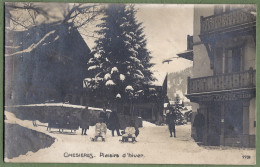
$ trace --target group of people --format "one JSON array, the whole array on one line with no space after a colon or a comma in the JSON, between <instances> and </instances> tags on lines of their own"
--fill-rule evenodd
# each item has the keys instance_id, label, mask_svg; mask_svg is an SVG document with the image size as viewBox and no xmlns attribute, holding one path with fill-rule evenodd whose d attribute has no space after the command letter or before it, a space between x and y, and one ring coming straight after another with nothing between
<instances>
[{"instance_id":1,"label":"group of people","mask_svg":"<svg viewBox=\"0 0 260 167\"><path fill-rule=\"evenodd\" d=\"M132 120L127 128L123 131L122 130L122 135L120 132L120 124L119 119L117 114L114 109L112 112L110 112L109 118L107 115L106 108L103 108L103 112L102 110L99 115L98 120L95 126L95 135L92 139L92 141L97 141L97 140L99 137L103 140L101 141L105 141L105 137L107 132L107 129L110 129L112 133L113 138L115 134L114 133L116 130L117 136L122 136L122 141L127 141L126 138L132 138L132 141L136 141L136 138L139 133L139 131L137 127L135 126L133 121ZM88 107L86 107L85 111L82 112L81 117L80 127L82 128L82 132L81 135L87 135L87 129L89 129L89 123L90 115L88 111Z\"/></svg>"},{"instance_id":2,"label":"group of people","mask_svg":"<svg viewBox=\"0 0 260 167\"><path fill-rule=\"evenodd\" d=\"M103 111L100 112L98 119L98 121L95 126L95 135L93 139L94 140L96 141L98 137L101 137L104 142L106 134L107 133L107 129L110 129L113 137L116 130L117 136L122 136L122 141L128 141L128 138L132 138L133 141L136 141L136 137L139 135L139 131L137 127L135 125L133 121L125 128L125 130L120 133L120 124L118 116L115 110L111 112L109 118L107 115L106 108L103 108ZM169 130L170 134L170 137L176 137L176 132L175 127L177 116L173 108L171 108L167 111L166 118L166 122L168 125ZM193 124L194 125L192 126L196 128L197 140L201 142L203 135L203 130L204 122L205 122L203 114L202 115L200 111L198 108L198 113L195 117ZM80 127L82 128L82 132L81 135L87 135L86 133L89 128L89 122L91 121L87 121L90 117L89 112L87 112L88 109L87 106L85 112L82 112L81 117Z\"/></svg>"}]
</instances>

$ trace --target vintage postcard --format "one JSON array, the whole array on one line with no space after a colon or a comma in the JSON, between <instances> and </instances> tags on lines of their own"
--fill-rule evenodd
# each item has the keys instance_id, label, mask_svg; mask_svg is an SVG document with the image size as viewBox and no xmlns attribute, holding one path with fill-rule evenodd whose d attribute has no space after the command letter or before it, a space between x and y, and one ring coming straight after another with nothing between
<instances>
[{"instance_id":1,"label":"vintage postcard","mask_svg":"<svg viewBox=\"0 0 260 167\"><path fill-rule=\"evenodd\" d=\"M114 4L5 2L5 65L4 158L5 162L71 163L156 164L220 164L253 165L256 161L256 5L234 5L220 4L216 5L168 4Z\"/></svg>"}]
</instances>

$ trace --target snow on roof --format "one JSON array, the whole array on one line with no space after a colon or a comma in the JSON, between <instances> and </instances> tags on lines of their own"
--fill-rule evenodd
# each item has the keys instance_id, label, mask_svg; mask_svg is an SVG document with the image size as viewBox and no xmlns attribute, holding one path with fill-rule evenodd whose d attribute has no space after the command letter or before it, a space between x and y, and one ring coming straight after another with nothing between
<instances>
[{"instance_id":1,"label":"snow on roof","mask_svg":"<svg viewBox=\"0 0 260 167\"><path fill-rule=\"evenodd\" d=\"M165 72L153 72L153 77L157 80L154 81L152 81L148 84L152 85L157 86L162 86L167 75L167 73Z\"/></svg>"},{"instance_id":2,"label":"snow on roof","mask_svg":"<svg viewBox=\"0 0 260 167\"><path fill-rule=\"evenodd\" d=\"M21 51L18 51L14 53L10 54L5 54L5 56L13 56L19 54L25 53L29 53L36 48L42 43L44 42L46 38L50 36L50 35L55 33L55 30L53 30L51 31L44 36L40 41L35 44L35 43L32 44L27 48Z\"/></svg>"}]
</instances>

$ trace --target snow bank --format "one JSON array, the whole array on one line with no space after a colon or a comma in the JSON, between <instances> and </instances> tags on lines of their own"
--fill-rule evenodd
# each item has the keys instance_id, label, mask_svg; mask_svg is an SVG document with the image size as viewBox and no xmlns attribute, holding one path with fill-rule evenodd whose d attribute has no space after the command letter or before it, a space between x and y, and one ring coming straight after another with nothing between
<instances>
[{"instance_id":1,"label":"snow bank","mask_svg":"<svg viewBox=\"0 0 260 167\"><path fill-rule=\"evenodd\" d=\"M38 106L38 107L40 106L45 107L43 106L50 107L66 107L71 108L84 109L85 107L86 106L76 105L71 104L59 103L45 103L41 104L37 104L21 105L6 106L4 106L8 108L13 107L33 107ZM88 107L89 110L102 111L104 110L102 108ZM107 109L108 112L109 110L109 112L112 110Z\"/></svg>"},{"instance_id":2,"label":"snow bank","mask_svg":"<svg viewBox=\"0 0 260 167\"><path fill-rule=\"evenodd\" d=\"M143 127L155 127L158 126L152 123L147 121L143 121Z\"/></svg>"},{"instance_id":3,"label":"snow bank","mask_svg":"<svg viewBox=\"0 0 260 167\"><path fill-rule=\"evenodd\" d=\"M35 152L43 148L45 148L49 147L53 144L55 139L52 137L41 132L35 131L16 124L13 124L5 123L5 132L6 130L5 137L5 157L9 159L11 159L20 155L23 155L30 151Z\"/></svg>"}]
</instances>

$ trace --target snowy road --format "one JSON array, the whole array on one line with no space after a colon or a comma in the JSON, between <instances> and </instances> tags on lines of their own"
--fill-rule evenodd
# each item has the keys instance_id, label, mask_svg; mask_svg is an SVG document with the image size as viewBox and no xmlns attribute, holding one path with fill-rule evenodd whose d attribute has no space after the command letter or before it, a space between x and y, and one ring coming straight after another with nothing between
<instances>
[{"instance_id":1,"label":"snowy road","mask_svg":"<svg viewBox=\"0 0 260 167\"><path fill-rule=\"evenodd\" d=\"M46 162L79 163L136 163L141 164L145 163L168 164L255 164L255 149L245 149L221 147L212 148L199 146L190 138L190 125L176 126L177 138L170 138L167 126L156 126L147 122L144 122L144 127L140 129L140 134L137 138L138 142L134 144L130 143L123 143L119 142L120 137L111 137L111 131L108 131L106 142L91 142L90 139L94 133L94 127L91 127L87 136L80 135L80 129L74 134L67 133L62 135L55 130L51 133L47 132L46 127L44 126L33 127L32 122L30 121L22 121L18 119L10 113L6 112L7 119L6 122L19 124L19 125L45 133L56 138L55 144L48 148L42 149L35 153L31 152L12 159L6 159L6 161L15 162ZM244 159L242 155L249 155L251 159Z\"/></svg>"}]
</instances>

